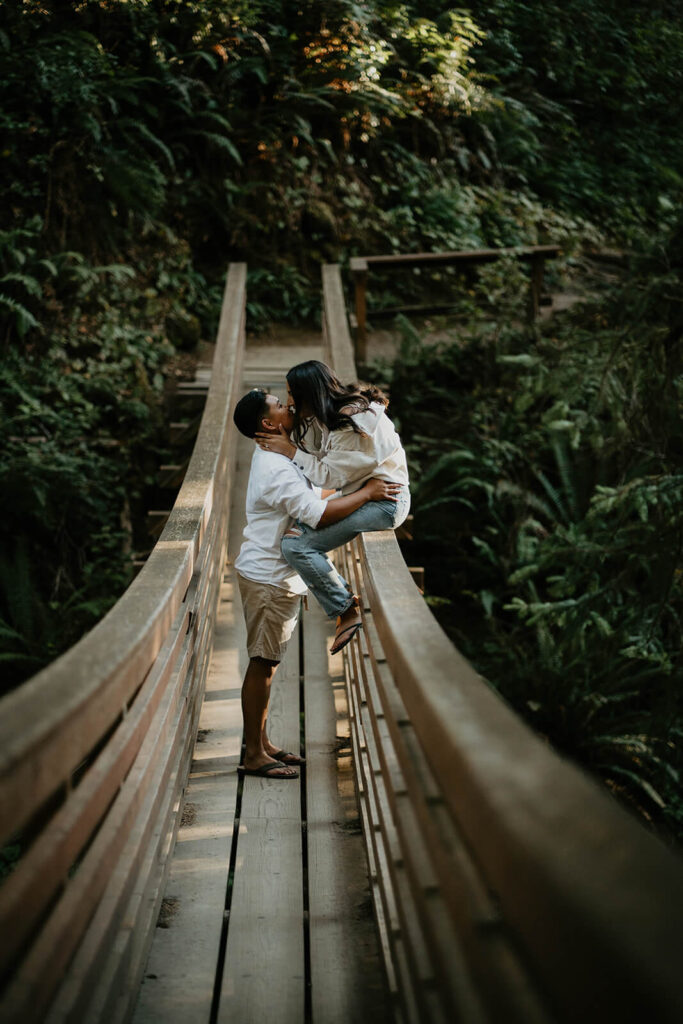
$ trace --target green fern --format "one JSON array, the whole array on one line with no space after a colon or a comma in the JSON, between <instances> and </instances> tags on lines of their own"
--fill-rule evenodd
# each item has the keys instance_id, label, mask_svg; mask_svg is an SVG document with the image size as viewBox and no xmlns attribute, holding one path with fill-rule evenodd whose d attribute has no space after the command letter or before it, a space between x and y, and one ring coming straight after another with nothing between
<instances>
[{"instance_id":1,"label":"green fern","mask_svg":"<svg viewBox=\"0 0 683 1024\"><path fill-rule=\"evenodd\" d=\"M41 297L42 293L42 287L39 281L35 278L27 274L16 271L11 271L0 277L0 286L5 285L9 282L16 282L20 284L29 295Z\"/></svg>"},{"instance_id":2,"label":"green fern","mask_svg":"<svg viewBox=\"0 0 683 1024\"><path fill-rule=\"evenodd\" d=\"M19 336L23 338L30 329L41 327L39 322L33 314L23 305L16 300L4 294L0 293L0 306L3 306L13 314L13 321Z\"/></svg>"},{"instance_id":3,"label":"green fern","mask_svg":"<svg viewBox=\"0 0 683 1024\"><path fill-rule=\"evenodd\" d=\"M171 149L155 134L150 129L145 123L139 120L131 118L122 118L117 121L116 127L129 141L132 136L136 135L156 149L163 155L171 169L175 169L175 160Z\"/></svg>"},{"instance_id":4,"label":"green fern","mask_svg":"<svg viewBox=\"0 0 683 1024\"><path fill-rule=\"evenodd\" d=\"M210 132L202 129L187 131L186 135L190 138L198 138L206 140L210 146L224 150L231 156L235 163L241 166L243 161L238 149L230 139L223 135L214 132Z\"/></svg>"}]
</instances>

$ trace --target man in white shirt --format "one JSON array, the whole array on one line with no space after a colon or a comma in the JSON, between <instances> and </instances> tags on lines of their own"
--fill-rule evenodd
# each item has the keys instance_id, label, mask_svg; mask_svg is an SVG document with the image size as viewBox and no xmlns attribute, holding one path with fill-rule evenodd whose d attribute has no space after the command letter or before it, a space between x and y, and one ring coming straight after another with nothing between
<instances>
[{"instance_id":1,"label":"man in white shirt","mask_svg":"<svg viewBox=\"0 0 683 1024\"><path fill-rule=\"evenodd\" d=\"M338 522L370 501L391 500L400 488L394 483L372 479L352 494L332 499L321 497L297 466L287 457L256 446L251 463L246 502L247 521L243 543L235 564L247 627L248 664L242 688L242 703L246 749L242 770L245 774L286 779L298 777L298 772L291 766L302 762L298 755L276 748L267 736L266 721L272 678L295 628L302 594L306 592L306 585L283 557L280 546L284 535L294 521L302 522L313 529ZM257 431L274 436L291 431L293 419L289 408L261 389L252 389L238 403L234 412L234 422L242 434L253 439Z\"/></svg>"}]
</instances>

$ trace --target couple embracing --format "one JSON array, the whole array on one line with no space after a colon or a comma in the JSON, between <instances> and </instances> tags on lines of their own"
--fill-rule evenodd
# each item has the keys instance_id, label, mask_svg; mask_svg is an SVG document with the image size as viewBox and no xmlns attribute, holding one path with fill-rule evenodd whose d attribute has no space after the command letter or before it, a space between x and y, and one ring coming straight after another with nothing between
<instances>
[{"instance_id":1,"label":"couple embracing","mask_svg":"<svg viewBox=\"0 0 683 1024\"><path fill-rule=\"evenodd\" d=\"M300 756L277 748L268 738L266 723L271 680L296 626L302 593L309 589L329 617L337 621L331 653L340 652L362 626L357 597L329 559L327 552L342 546L362 532L395 528L406 519L410 503L406 458L399 437L386 412L387 399L378 388L358 382L344 386L327 364L311 359L292 368L287 375L287 404L258 388L247 393L235 406L234 421L241 433L256 440L247 490L244 540L235 564L246 622L249 661L242 689L245 742L244 773L270 778L296 778Z\"/></svg>"}]
</instances>

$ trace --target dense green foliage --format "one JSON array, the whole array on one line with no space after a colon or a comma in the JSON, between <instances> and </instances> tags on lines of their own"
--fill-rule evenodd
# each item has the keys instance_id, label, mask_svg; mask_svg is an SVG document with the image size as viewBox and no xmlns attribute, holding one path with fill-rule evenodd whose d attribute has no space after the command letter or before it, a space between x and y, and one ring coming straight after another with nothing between
<instances>
[{"instance_id":1,"label":"dense green foliage","mask_svg":"<svg viewBox=\"0 0 683 1024\"><path fill-rule=\"evenodd\" d=\"M360 253L561 242L567 256L606 235L640 253L624 295L608 296L533 339L516 329L524 286L517 266L487 268L461 306L473 322L457 341L434 352L409 334L391 384L413 458L418 542L428 564L433 602L457 641L499 689L559 746L582 758L676 832L683 812L675 799L680 657L680 232L669 220L682 192L683 23L674 4L494 0L462 10L439 2L239 0L8 0L0 6L0 204L0 420L4 437L0 483L7 500L0 531L0 660L11 684L47 662L97 619L130 579L131 531L162 444L164 379L175 348L213 334L226 261L248 260L250 326L317 316L319 264ZM389 303L393 295L424 289L424 276L382 285Z\"/></svg>"},{"instance_id":2,"label":"dense green foliage","mask_svg":"<svg viewBox=\"0 0 683 1024\"><path fill-rule=\"evenodd\" d=\"M441 3L315 3L160 0L87 0L76 5L15 0L2 6L0 120L4 142L5 201L22 227L28 214L40 216L45 240L97 256L127 248L131 226L162 222L189 239L196 256L261 256L257 265L278 273L284 265L317 273L318 262L359 249L527 243L546 236L556 218L543 202L624 225L657 215L681 188L683 144L674 127L682 115L681 24L666 5L600 4L511 3L503 0L467 12ZM257 281L255 299L272 307L281 285L267 278Z\"/></svg>"},{"instance_id":3,"label":"dense green foliage","mask_svg":"<svg viewBox=\"0 0 683 1024\"><path fill-rule=\"evenodd\" d=\"M169 257L152 244L137 253L145 272L119 263L94 268L77 253L64 253L52 259L37 260L38 231L32 226L22 232L0 234L4 257L21 270L5 275L42 299L41 317L51 316L51 329L28 331L26 346L9 345L3 355L0 394L3 446L0 455L0 485L7 496L0 533L0 631L4 684L9 685L36 670L73 642L104 613L131 579L132 520L145 511L140 505L145 486L153 481L163 437L160 397L164 386L162 367L174 350L166 335L178 336L189 301L201 310L203 303L191 293L202 286L177 245ZM22 321L33 314L10 305L19 335L26 328Z\"/></svg>"},{"instance_id":4,"label":"dense green foliage","mask_svg":"<svg viewBox=\"0 0 683 1024\"><path fill-rule=\"evenodd\" d=\"M602 297L550 322L540 335L474 321L465 334L436 346L424 345L407 322L400 357L393 367L377 368L374 376L386 377L410 457L414 489L416 559L425 564L429 603L457 644L510 703L558 747L596 772L671 836L683 837L680 778L683 729L683 342L683 220L677 220L635 261L625 282Z\"/></svg>"}]
</instances>

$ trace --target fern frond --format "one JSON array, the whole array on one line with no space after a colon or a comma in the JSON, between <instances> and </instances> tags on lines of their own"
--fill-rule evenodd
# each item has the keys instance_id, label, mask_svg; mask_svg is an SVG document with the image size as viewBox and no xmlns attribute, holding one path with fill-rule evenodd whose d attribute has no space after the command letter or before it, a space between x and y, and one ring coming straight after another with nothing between
<instances>
[{"instance_id":1,"label":"fern frond","mask_svg":"<svg viewBox=\"0 0 683 1024\"><path fill-rule=\"evenodd\" d=\"M124 135L128 135L129 131L133 130L140 136L161 152L165 157L171 169L175 169L175 160L171 151L168 146L151 131L146 124L138 120L128 118L118 121L118 127L123 130Z\"/></svg>"},{"instance_id":2,"label":"fern frond","mask_svg":"<svg viewBox=\"0 0 683 1024\"><path fill-rule=\"evenodd\" d=\"M55 277L58 275L58 271L57 266L54 261L48 258L44 258L39 260L37 265L44 268L48 270L51 276Z\"/></svg>"},{"instance_id":3,"label":"fern frond","mask_svg":"<svg viewBox=\"0 0 683 1024\"><path fill-rule=\"evenodd\" d=\"M23 643L23 637L21 633L7 624L7 623L0 619L0 640L16 640Z\"/></svg>"},{"instance_id":4,"label":"fern frond","mask_svg":"<svg viewBox=\"0 0 683 1024\"><path fill-rule=\"evenodd\" d=\"M327 111L336 112L335 106L328 99L324 99L322 94L323 90L318 89L307 92L293 91L284 91L288 100L295 100L302 104L318 107ZM328 95L330 91L324 90Z\"/></svg>"},{"instance_id":5,"label":"fern frond","mask_svg":"<svg viewBox=\"0 0 683 1024\"><path fill-rule=\"evenodd\" d=\"M554 433L551 439L551 444L562 483L567 505L573 520L577 521L580 516L579 503L574 477L574 468L568 455L566 443L561 437Z\"/></svg>"},{"instance_id":6,"label":"fern frond","mask_svg":"<svg viewBox=\"0 0 683 1024\"><path fill-rule=\"evenodd\" d=\"M534 469L533 472L543 487L556 510L561 520L564 524L568 525L570 520L561 497L557 490L550 482L542 471Z\"/></svg>"},{"instance_id":7,"label":"fern frond","mask_svg":"<svg viewBox=\"0 0 683 1024\"><path fill-rule=\"evenodd\" d=\"M252 74L256 76L263 85L267 84L269 78L267 69L262 59L253 57L249 58L243 58L234 63L229 70L232 80L237 81L248 74Z\"/></svg>"},{"instance_id":8,"label":"fern frond","mask_svg":"<svg viewBox=\"0 0 683 1024\"><path fill-rule=\"evenodd\" d=\"M661 808L666 807L666 801L652 785L640 775L634 772L611 763L610 765L602 766L611 774L615 774L627 779L634 785L643 790L651 800Z\"/></svg>"},{"instance_id":9,"label":"fern frond","mask_svg":"<svg viewBox=\"0 0 683 1024\"><path fill-rule=\"evenodd\" d=\"M217 54L201 50L202 51L194 51L190 54L187 55L185 59L192 59L196 61L202 60L208 64L214 72L219 67L220 63L220 59Z\"/></svg>"},{"instance_id":10,"label":"fern frond","mask_svg":"<svg viewBox=\"0 0 683 1024\"><path fill-rule=\"evenodd\" d=\"M16 325L19 335L23 337L26 332L32 328L40 328L39 322L31 312L23 305L10 297L0 293L0 305L4 305L14 313L16 318Z\"/></svg>"},{"instance_id":11,"label":"fern frond","mask_svg":"<svg viewBox=\"0 0 683 1024\"><path fill-rule=\"evenodd\" d=\"M38 297L42 296L42 287L39 281L35 278L29 275L15 271L6 273L0 280L0 284L4 284L11 281L21 284L27 292L31 295Z\"/></svg>"},{"instance_id":12,"label":"fern frond","mask_svg":"<svg viewBox=\"0 0 683 1024\"><path fill-rule=\"evenodd\" d=\"M97 266L92 268L93 273L111 276L114 280L121 281L128 279L133 279L137 276L135 269L125 264L110 264L112 265Z\"/></svg>"},{"instance_id":13,"label":"fern frond","mask_svg":"<svg viewBox=\"0 0 683 1024\"><path fill-rule=\"evenodd\" d=\"M202 122L207 121L217 125L221 128L228 132L232 132L232 125L224 115L212 110L204 110L199 113L197 119Z\"/></svg>"},{"instance_id":14,"label":"fern frond","mask_svg":"<svg viewBox=\"0 0 683 1024\"><path fill-rule=\"evenodd\" d=\"M233 143L227 137L217 133L200 130L187 132L188 135L195 136L205 139L213 145L227 151L239 166L243 166L243 162L240 153Z\"/></svg>"}]
</instances>

